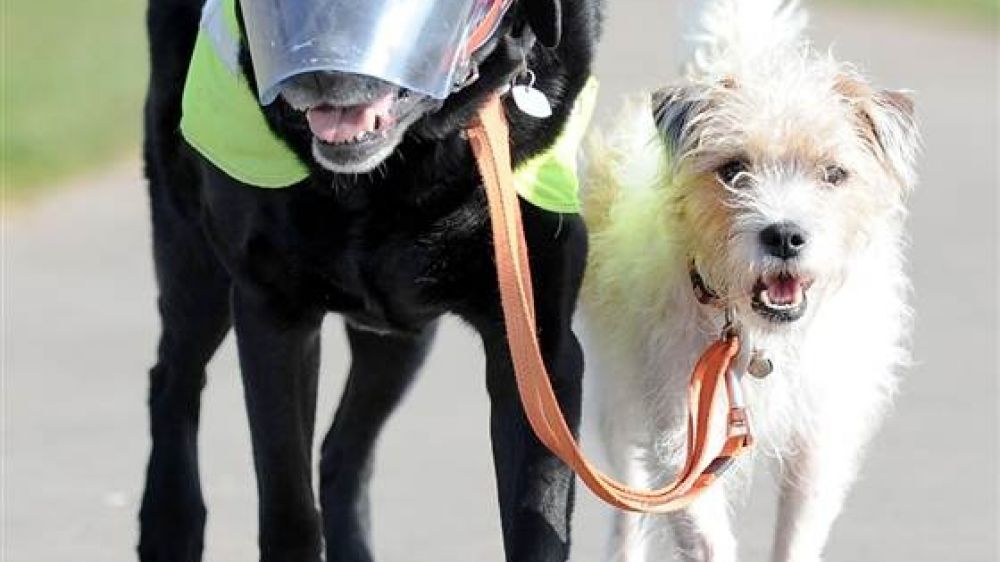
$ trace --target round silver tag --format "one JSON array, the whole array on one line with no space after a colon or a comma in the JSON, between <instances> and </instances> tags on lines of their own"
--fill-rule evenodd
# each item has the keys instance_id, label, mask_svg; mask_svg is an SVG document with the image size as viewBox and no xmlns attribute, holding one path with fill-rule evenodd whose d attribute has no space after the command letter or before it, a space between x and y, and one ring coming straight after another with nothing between
<instances>
[{"instance_id":1,"label":"round silver tag","mask_svg":"<svg viewBox=\"0 0 1000 562\"><path fill-rule=\"evenodd\" d=\"M754 351L751 355L747 367L747 373L758 379L767 377L773 370L773 364L771 360L763 356L762 352Z\"/></svg>"},{"instance_id":2,"label":"round silver tag","mask_svg":"<svg viewBox=\"0 0 1000 562\"><path fill-rule=\"evenodd\" d=\"M552 115L552 108L546 96L540 91L529 85L520 84L512 86L510 91L516 106L522 112L528 115L539 119L543 119Z\"/></svg>"}]
</instances>

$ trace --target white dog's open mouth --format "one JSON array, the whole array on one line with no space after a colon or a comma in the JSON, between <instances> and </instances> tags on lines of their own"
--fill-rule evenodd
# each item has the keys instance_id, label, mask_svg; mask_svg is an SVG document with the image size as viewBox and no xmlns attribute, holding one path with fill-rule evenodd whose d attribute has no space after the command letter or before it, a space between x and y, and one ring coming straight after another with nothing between
<instances>
[{"instance_id":1,"label":"white dog's open mouth","mask_svg":"<svg viewBox=\"0 0 1000 562\"><path fill-rule=\"evenodd\" d=\"M785 272L763 276L758 279L754 287L751 302L753 310L766 319L777 323L792 322L802 317L807 307L807 301L806 294L812 283L811 279Z\"/></svg>"}]
</instances>

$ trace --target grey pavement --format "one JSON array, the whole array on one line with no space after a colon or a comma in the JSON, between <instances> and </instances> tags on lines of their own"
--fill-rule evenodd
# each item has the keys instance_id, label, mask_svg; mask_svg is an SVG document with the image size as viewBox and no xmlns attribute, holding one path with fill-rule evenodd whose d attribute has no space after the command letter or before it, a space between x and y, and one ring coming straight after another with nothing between
<instances>
[{"instance_id":1,"label":"grey pavement","mask_svg":"<svg viewBox=\"0 0 1000 562\"><path fill-rule=\"evenodd\" d=\"M818 44L835 41L838 56L858 62L881 85L914 89L926 141L919 188L913 197L911 270L916 293L915 366L906 373L896 406L870 450L862 475L832 535L827 561L987 562L998 559L997 215L998 169L998 40L995 30L874 13L821 10L813 12ZM6 210L3 231L3 452L3 514L0 559L6 562L115 562L135 559L136 517L148 444L145 409L146 373L154 355L157 328L145 189L134 158L116 168L84 179L44 201ZM390 423L381 442L373 488L374 540L379 561L500 561L502 553L488 440L488 418L480 345L470 330L453 321L446 322L421 380ZM203 485L209 510L205 560L226 562L256 560L255 500L247 428L231 337L210 366L200 439ZM597 72L603 81L601 118L607 120L621 93L660 85L675 76L678 27L670 3L662 1L612 0ZM738 512L741 547L747 561L766 559L773 512L768 471L760 470L746 507ZM342 331L333 316L325 328L319 431L329 422L347 368ZM580 488L573 561L600 560L606 510Z\"/></svg>"}]
</instances>

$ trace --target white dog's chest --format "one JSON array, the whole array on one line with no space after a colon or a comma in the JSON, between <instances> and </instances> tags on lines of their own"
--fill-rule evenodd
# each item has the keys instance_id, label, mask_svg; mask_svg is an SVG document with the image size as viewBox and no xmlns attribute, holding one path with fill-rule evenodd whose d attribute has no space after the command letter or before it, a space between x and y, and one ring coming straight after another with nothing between
<instances>
[{"instance_id":1,"label":"white dog's chest","mask_svg":"<svg viewBox=\"0 0 1000 562\"><path fill-rule=\"evenodd\" d=\"M821 439L831 418L842 417L846 423L893 386L891 365L898 360L891 341L895 336L891 333L873 333L864 327L847 323L859 311L846 308L826 307L811 319L808 329L796 331L793 337L782 340L769 339L759 350L773 366L773 371L761 379L746 374L747 358L762 340L747 337L738 367L756 443L755 450L770 456L784 457L800 446L792 439L803 437ZM644 397L636 396L632 398L646 401L653 411L659 411L655 440L663 452L675 449L665 445L684 442L687 388L692 365L711 340L675 326L659 334L649 334L644 361L645 380L637 387L645 390ZM668 454L674 458L679 452L674 451Z\"/></svg>"}]
</instances>

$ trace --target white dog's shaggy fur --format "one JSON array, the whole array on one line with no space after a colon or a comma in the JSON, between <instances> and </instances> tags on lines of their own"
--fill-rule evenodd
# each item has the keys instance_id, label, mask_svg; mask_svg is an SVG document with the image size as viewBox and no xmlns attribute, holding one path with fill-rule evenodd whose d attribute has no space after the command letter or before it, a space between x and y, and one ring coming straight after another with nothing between
<instances>
[{"instance_id":1,"label":"white dog's shaggy fur","mask_svg":"<svg viewBox=\"0 0 1000 562\"><path fill-rule=\"evenodd\" d=\"M590 400L599 404L600 428L613 469L632 484L647 487L665 484L679 467L685 439L685 390L694 360L721 331L724 307L731 307L743 344L739 368L745 370L752 350L759 350L774 366L766 378L743 377L757 452L777 457L781 468L780 514L774 541L774 560L817 561L858 467L859 458L894 390L897 369L905 363L909 313L903 261L905 200L915 181L914 160L918 142L910 101L903 93L873 90L853 68L812 49L802 34L806 17L796 5L774 0L709 0L684 81L635 102L616 123L616 129L591 144L586 175L585 214L592 239L583 306L589 360ZM729 523L729 500L746 482L731 474L685 511L665 516L616 515L611 558L633 562L670 559L652 546L665 526L672 527L682 560L734 561L737 547ZM701 304L693 287L693 272L718 299Z\"/></svg>"}]
</instances>

